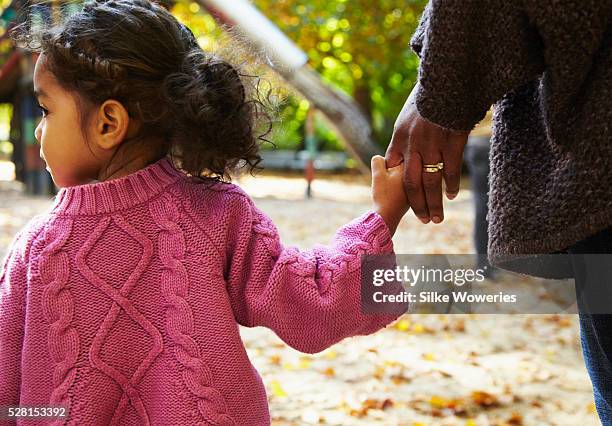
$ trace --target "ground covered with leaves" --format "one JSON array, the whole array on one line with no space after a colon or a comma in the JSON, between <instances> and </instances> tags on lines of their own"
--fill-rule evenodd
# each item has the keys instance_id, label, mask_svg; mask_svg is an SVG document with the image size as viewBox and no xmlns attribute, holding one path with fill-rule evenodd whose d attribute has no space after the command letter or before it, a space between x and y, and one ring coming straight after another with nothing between
<instances>
[{"instance_id":1,"label":"ground covered with leaves","mask_svg":"<svg viewBox=\"0 0 612 426\"><path fill-rule=\"evenodd\" d=\"M580 351L577 317L573 315L406 315L374 335L349 338L318 354L303 354L285 345L273 332L260 327L240 329L250 357L266 384L274 425L326 424L331 425L460 425L464 426L511 425L574 425L586 426L599 424L592 401L591 388ZM369 209L369 182L358 176L318 176L313 185L314 199L304 200L305 182L299 176L267 173L257 178L245 177L236 181L252 195L257 205L273 219L279 229L284 244L306 249L316 244L327 244L337 228ZM396 253L469 253L473 251L471 240L472 203L469 190L465 188L453 202L446 202L445 221L441 224L422 225L410 212L400 225L394 239ZM45 210L50 205L50 197L25 197L18 184L0 181L0 253L4 253L13 235L34 215Z\"/></svg>"}]
</instances>

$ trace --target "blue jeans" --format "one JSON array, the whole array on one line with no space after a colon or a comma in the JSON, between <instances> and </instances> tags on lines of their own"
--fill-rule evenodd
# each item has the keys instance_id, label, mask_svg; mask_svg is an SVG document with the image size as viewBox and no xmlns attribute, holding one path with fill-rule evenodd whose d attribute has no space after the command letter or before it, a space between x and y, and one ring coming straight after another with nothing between
<instances>
[{"instance_id":1,"label":"blue jeans","mask_svg":"<svg viewBox=\"0 0 612 426\"><path fill-rule=\"evenodd\" d=\"M586 367L592 383L596 408L602 425L607 426L612 426L612 315L596 313L592 314L583 307L579 311L581 344ZM612 253L612 226L568 248L568 253L575 255L591 253L595 254ZM588 288L587 284L593 285L595 280L589 278L585 267L586 263L577 256L572 258L577 294ZM612 297L609 293L612 288L612 275L607 268L607 273L596 276L598 288L594 289L598 298L603 297L612 304Z\"/></svg>"}]
</instances>

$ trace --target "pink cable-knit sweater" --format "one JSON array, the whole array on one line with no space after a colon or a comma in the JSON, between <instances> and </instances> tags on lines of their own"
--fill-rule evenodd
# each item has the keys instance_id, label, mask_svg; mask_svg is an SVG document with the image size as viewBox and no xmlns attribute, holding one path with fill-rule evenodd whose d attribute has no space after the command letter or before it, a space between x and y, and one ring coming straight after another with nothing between
<instances>
[{"instance_id":1,"label":"pink cable-knit sweater","mask_svg":"<svg viewBox=\"0 0 612 426\"><path fill-rule=\"evenodd\" d=\"M0 405L42 406L59 405L67 407L70 416L57 424L84 425L269 425L270 419L264 383L250 362L239 334L239 326L267 326L292 348L309 353L318 352L349 336L370 334L388 325L402 313L369 315L360 312L360 255L392 253L392 240L380 215L370 211L339 229L329 246L318 246L308 251L282 246L274 224L237 185L222 183L197 183L177 169L166 156L147 167L123 178L61 189L48 212L33 219L16 237L3 264L0 280ZM19 420L18 424L50 424ZM16 424L1 419L0 424Z\"/></svg>"}]
</instances>

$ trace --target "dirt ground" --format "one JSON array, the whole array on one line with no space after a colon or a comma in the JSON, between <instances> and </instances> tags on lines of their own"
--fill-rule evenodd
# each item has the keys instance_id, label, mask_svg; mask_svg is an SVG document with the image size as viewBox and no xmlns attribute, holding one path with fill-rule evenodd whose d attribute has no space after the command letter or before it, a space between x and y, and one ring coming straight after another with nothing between
<instances>
[{"instance_id":1,"label":"dirt ground","mask_svg":"<svg viewBox=\"0 0 612 426\"><path fill-rule=\"evenodd\" d=\"M266 384L274 425L454 425L477 426L498 425L559 425L586 426L599 424L592 401L591 388L580 351L577 317L573 315L405 315L392 325L372 335L349 338L318 354L308 355L289 348L272 332L261 327L240 329L250 357ZM329 242L337 228L369 209L369 181L359 176L318 175L313 185L314 199L305 200L305 182L299 175L266 173L257 178L245 177L236 181L253 197L257 205L273 219L279 229L284 244L306 249L315 244ZM470 191L466 186L455 200L445 204L445 221L441 224L422 225L410 211L400 225L394 239L396 253L472 253L472 208ZM50 197L26 197L15 182L0 182L0 253L4 253L14 234L34 215L45 210L51 203Z\"/></svg>"}]
</instances>

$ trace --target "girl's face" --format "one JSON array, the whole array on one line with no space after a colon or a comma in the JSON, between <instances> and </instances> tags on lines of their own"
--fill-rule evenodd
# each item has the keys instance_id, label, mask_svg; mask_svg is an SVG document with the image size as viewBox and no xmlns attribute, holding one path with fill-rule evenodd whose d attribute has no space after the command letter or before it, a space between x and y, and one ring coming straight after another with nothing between
<instances>
[{"instance_id":1,"label":"girl's face","mask_svg":"<svg viewBox=\"0 0 612 426\"><path fill-rule=\"evenodd\" d=\"M65 187L83 184L97 179L102 163L102 156L93 155L96 151L95 145L89 148L82 132L76 102L73 94L64 90L59 84L53 75L45 68L45 55L41 54L36 63L33 78L34 90L43 116L35 131L35 136L41 146L41 157L45 161L55 183L59 187Z\"/></svg>"}]
</instances>

